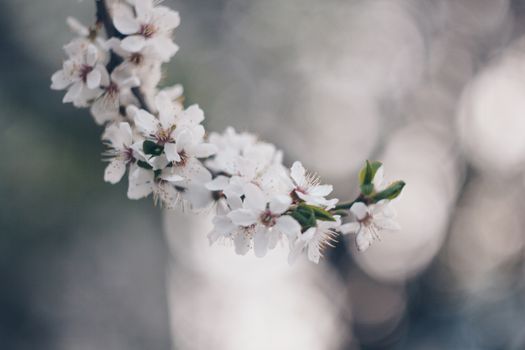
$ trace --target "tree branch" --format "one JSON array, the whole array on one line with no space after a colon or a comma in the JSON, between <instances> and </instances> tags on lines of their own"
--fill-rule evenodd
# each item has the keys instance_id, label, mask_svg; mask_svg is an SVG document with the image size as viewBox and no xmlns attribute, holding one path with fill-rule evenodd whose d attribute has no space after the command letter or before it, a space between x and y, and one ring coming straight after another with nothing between
<instances>
[{"instance_id":1,"label":"tree branch","mask_svg":"<svg viewBox=\"0 0 525 350\"><path fill-rule=\"evenodd\" d=\"M97 25L103 26L106 33L107 38L116 37L114 38L122 39L126 36L119 32L113 24L112 20L107 4L107 0L95 0L96 12L96 19ZM123 58L115 53L113 50L110 50L110 60L107 66L107 71L111 74L115 68L123 62ZM139 107L145 110L150 111L144 95L139 87L131 88L133 95L138 99Z\"/></svg>"}]
</instances>

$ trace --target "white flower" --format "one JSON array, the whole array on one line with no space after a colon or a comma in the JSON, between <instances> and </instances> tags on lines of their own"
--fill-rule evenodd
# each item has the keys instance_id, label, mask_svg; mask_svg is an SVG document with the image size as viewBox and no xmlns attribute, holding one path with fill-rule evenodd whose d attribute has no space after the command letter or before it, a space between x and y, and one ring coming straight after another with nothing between
<instances>
[{"instance_id":1,"label":"white flower","mask_svg":"<svg viewBox=\"0 0 525 350\"><path fill-rule=\"evenodd\" d=\"M63 99L64 104L71 102L78 107L84 107L88 106L89 102L101 95L103 91L100 86L109 84L109 76L105 66L99 61L99 50L93 44L83 45L80 44L66 47L66 51L69 51L71 58L65 61L62 69L53 74L51 88L57 90L69 89Z\"/></svg>"},{"instance_id":2,"label":"white flower","mask_svg":"<svg viewBox=\"0 0 525 350\"><path fill-rule=\"evenodd\" d=\"M249 235L253 236L253 247L256 256L263 257L266 253L268 249L273 249L281 239L283 234L288 237L295 237L300 231L300 226L298 222L290 216L284 214L289 208L291 204L291 198L288 196L279 196L271 198L268 200L262 190L252 183L245 188L245 197L241 208L231 211L227 216L235 226L242 227Z\"/></svg>"},{"instance_id":3,"label":"white flower","mask_svg":"<svg viewBox=\"0 0 525 350\"><path fill-rule=\"evenodd\" d=\"M132 147L133 139L132 129L128 123L123 122L118 124L113 124L107 127L102 137L102 138L107 144L109 148L104 154L109 163L105 170L104 179L107 182L114 184L119 182L123 176L129 163L135 162L134 152Z\"/></svg>"},{"instance_id":4,"label":"white flower","mask_svg":"<svg viewBox=\"0 0 525 350\"><path fill-rule=\"evenodd\" d=\"M113 22L118 31L126 36L121 43L121 47L130 52L140 52L145 49L151 49L162 62L168 62L171 57L178 51L178 46L172 41L171 36L174 29L180 24L180 18L178 12L173 11L166 7L162 6L154 6L153 0L135 0L129 2L134 4L134 9L122 3L117 3L113 8Z\"/></svg>"},{"instance_id":5,"label":"white flower","mask_svg":"<svg viewBox=\"0 0 525 350\"><path fill-rule=\"evenodd\" d=\"M323 221L317 220L316 226L308 229L303 233L300 233L294 242L288 260L290 264L294 263L298 256L305 250L307 251L307 256L309 260L317 264L322 256L323 250L328 246L333 247L332 243L336 243L337 231L341 225L340 216L334 216L335 221Z\"/></svg>"},{"instance_id":6,"label":"white flower","mask_svg":"<svg viewBox=\"0 0 525 350\"><path fill-rule=\"evenodd\" d=\"M132 87L139 86L140 82L137 77L130 75L126 69L122 69L119 65L111 74L111 78L107 85L102 86L103 93L93 103L90 110L96 122L100 125L110 121L115 121L121 119L120 107L125 107L125 106L137 103L136 99L131 90Z\"/></svg>"},{"instance_id":7,"label":"white flower","mask_svg":"<svg viewBox=\"0 0 525 350\"><path fill-rule=\"evenodd\" d=\"M327 207L332 207L337 203L338 199L327 200L325 197L331 193L333 189L332 185L320 185L319 177L314 174L307 173L301 162L296 161L292 164L290 175L293 181L293 190L295 195L309 204Z\"/></svg>"},{"instance_id":8,"label":"white flower","mask_svg":"<svg viewBox=\"0 0 525 350\"><path fill-rule=\"evenodd\" d=\"M395 217L395 213L388 200L383 200L375 204L367 205L361 202L354 203L350 209L350 211L355 217L356 221L342 225L340 230L343 234L356 233L356 243L359 251L364 251L369 248L373 241L377 239L380 240L381 238L379 234L381 230L399 230L400 226L393 220Z\"/></svg>"}]
</instances>

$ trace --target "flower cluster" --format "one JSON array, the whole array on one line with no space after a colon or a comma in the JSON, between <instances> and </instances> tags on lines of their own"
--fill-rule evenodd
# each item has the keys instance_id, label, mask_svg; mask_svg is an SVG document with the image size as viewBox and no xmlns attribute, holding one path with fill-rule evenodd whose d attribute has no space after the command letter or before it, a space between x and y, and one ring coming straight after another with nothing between
<instances>
[{"instance_id":1,"label":"flower cluster","mask_svg":"<svg viewBox=\"0 0 525 350\"><path fill-rule=\"evenodd\" d=\"M101 138L108 148L103 157L109 162L104 173L104 180L115 185L127 174L129 199L139 199L150 195L165 208L185 207L195 210L215 210L214 229L207 235L211 244L219 240L232 242L236 253L243 255L252 250L259 258L280 244L288 245L290 263L305 250L309 260L318 263L324 249L334 244L340 234L355 234L358 250L366 250L383 229L398 229L389 202L400 194L405 183L399 181L385 186L382 180L383 168L380 162L367 162L360 174L360 194L353 202L339 203L338 199L326 198L334 191L331 185L321 184L318 176L305 170L299 161L288 168L283 164L281 152L274 145L259 141L253 134L236 132L232 127L221 133L211 133L208 137L203 126L204 114L197 104L184 108L181 85L158 90L162 64L168 62L179 49L173 41L173 32L181 22L178 13L151 0L131 0L108 3L102 0L97 0L97 23L89 28L70 18L67 23L78 36L64 47L67 57L61 69L52 76L52 89L67 91L62 102L89 109L96 122L106 127ZM342 223L346 216L351 221Z\"/></svg>"}]
</instances>

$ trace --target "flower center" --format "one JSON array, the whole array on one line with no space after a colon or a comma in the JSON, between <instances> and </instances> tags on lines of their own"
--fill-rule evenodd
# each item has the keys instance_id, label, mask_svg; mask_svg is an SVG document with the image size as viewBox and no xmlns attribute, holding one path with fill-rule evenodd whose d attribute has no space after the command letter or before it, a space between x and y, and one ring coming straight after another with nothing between
<instances>
[{"instance_id":1,"label":"flower center","mask_svg":"<svg viewBox=\"0 0 525 350\"><path fill-rule=\"evenodd\" d=\"M276 220L278 216L274 214L269 210L267 210L263 212L260 217L260 220L263 225L268 227L272 227L276 224Z\"/></svg>"},{"instance_id":2,"label":"flower center","mask_svg":"<svg viewBox=\"0 0 525 350\"><path fill-rule=\"evenodd\" d=\"M116 97L118 95L119 91L118 85L113 82L112 81L106 89L106 92L108 96L112 97Z\"/></svg>"},{"instance_id":3,"label":"flower center","mask_svg":"<svg viewBox=\"0 0 525 350\"><path fill-rule=\"evenodd\" d=\"M371 226L373 223L373 216L369 213L367 213L365 217L362 219L357 221L361 224L367 226Z\"/></svg>"},{"instance_id":4,"label":"flower center","mask_svg":"<svg viewBox=\"0 0 525 350\"><path fill-rule=\"evenodd\" d=\"M189 157L185 150L182 150L180 153L179 151L180 161L176 162L175 164L178 166L185 166Z\"/></svg>"},{"instance_id":5,"label":"flower center","mask_svg":"<svg viewBox=\"0 0 525 350\"><path fill-rule=\"evenodd\" d=\"M153 24L148 24L150 23L141 25L139 32L139 34L145 37L146 38L150 38L156 33L157 29Z\"/></svg>"},{"instance_id":6,"label":"flower center","mask_svg":"<svg viewBox=\"0 0 525 350\"><path fill-rule=\"evenodd\" d=\"M92 72L94 68L91 66L85 64L80 67L80 74L79 72L80 77L84 83L87 81L87 76Z\"/></svg>"},{"instance_id":7,"label":"flower center","mask_svg":"<svg viewBox=\"0 0 525 350\"><path fill-rule=\"evenodd\" d=\"M164 145L165 144L173 141L172 137L171 136L172 129L160 129L155 136L158 144L160 145Z\"/></svg>"},{"instance_id":8,"label":"flower center","mask_svg":"<svg viewBox=\"0 0 525 350\"><path fill-rule=\"evenodd\" d=\"M134 53L129 57L129 61L133 64L137 66L141 66L144 61L144 57L142 54L138 53Z\"/></svg>"}]
</instances>

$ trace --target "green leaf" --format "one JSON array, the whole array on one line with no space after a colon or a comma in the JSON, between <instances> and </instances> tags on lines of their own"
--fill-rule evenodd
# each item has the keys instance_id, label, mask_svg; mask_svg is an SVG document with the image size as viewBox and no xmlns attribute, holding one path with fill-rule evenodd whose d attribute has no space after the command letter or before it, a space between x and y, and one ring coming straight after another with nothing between
<instances>
[{"instance_id":1,"label":"green leaf","mask_svg":"<svg viewBox=\"0 0 525 350\"><path fill-rule=\"evenodd\" d=\"M138 166L142 168L150 170L151 169L153 169L153 167L148 163L144 161L140 160L138 160L137 163Z\"/></svg>"},{"instance_id":2,"label":"green leaf","mask_svg":"<svg viewBox=\"0 0 525 350\"><path fill-rule=\"evenodd\" d=\"M371 162L367 160L365 166L360 170L359 175L359 181L360 185L364 185L371 184L375 175L377 171L382 165L382 163L378 161L373 161Z\"/></svg>"},{"instance_id":3,"label":"green leaf","mask_svg":"<svg viewBox=\"0 0 525 350\"><path fill-rule=\"evenodd\" d=\"M368 196L373 193L374 188L373 184L369 183L370 184L363 184L360 186L361 192L363 195Z\"/></svg>"},{"instance_id":4,"label":"green leaf","mask_svg":"<svg viewBox=\"0 0 525 350\"><path fill-rule=\"evenodd\" d=\"M398 197L402 191L405 185L405 181L396 181L390 185L384 190L376 194L371 198L375 201L373 202L378 202L381 200L385 199L392 200Z\"/></svg>"},{"instance_id":5,"label":"green leaf","mask_svg":"<svg viewBox=\"0 0 525 350\"><path fill-rule=\"evenodd\" d=\"M309 207L300 205L293 210L290 215L300 223L303 229L306 229L316 225L316 219L315 212L310 208Z\"/></svg>"},{"instance_id":6,"label":"green leaf","mask_svg":"<svg viewBox=\"0 0 525 350\"><path fill-rule=\"evenodd\" d=\"M316 219L323 221L335 221L335 219L332 214L325 210L319 207L310 205L303 204L303 206L310 208L314 213Z\"/></svg>"},{"instance_id":7,"label":"green leaf","mask_svg":"<svg viewBox=\"0 0 525 350\"><path fill-rule=\"evenodd\" d=\"M157 156L163 153L164 147L159 145L154 142L149 140L145 140L143 143L143 150L145 154L156 156Z\"/></svg>"}]
</instances>

